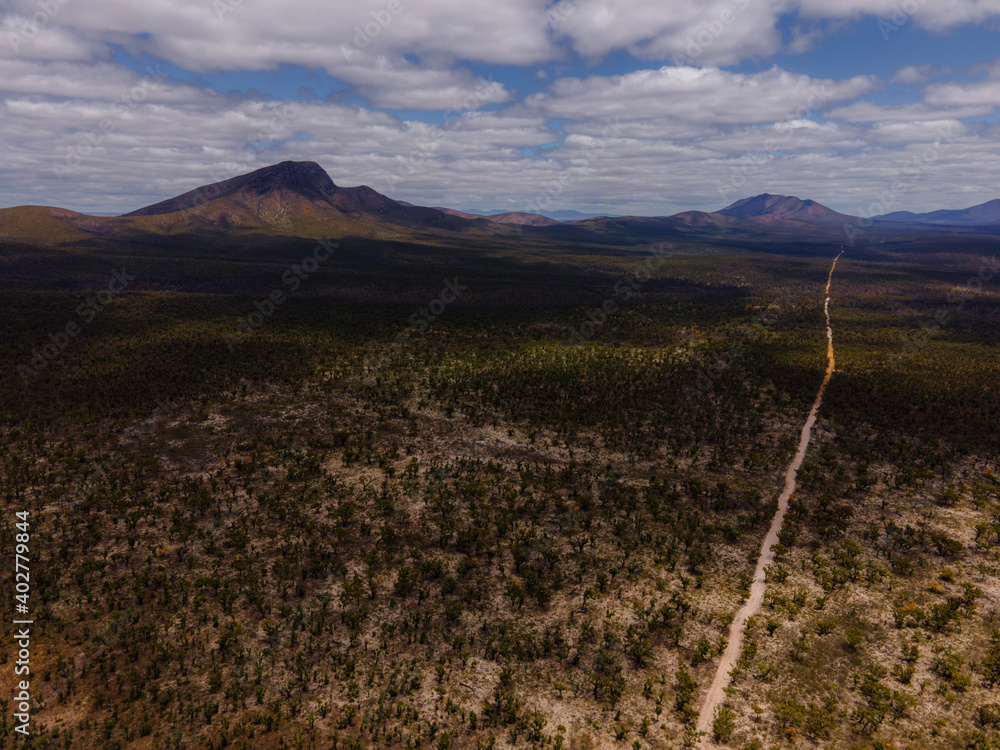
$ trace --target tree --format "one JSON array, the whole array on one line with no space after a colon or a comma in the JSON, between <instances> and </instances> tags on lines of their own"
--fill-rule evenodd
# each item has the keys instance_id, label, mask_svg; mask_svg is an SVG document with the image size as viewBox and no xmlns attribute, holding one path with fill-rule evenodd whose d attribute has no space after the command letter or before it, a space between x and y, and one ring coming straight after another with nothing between
<instances>
[{"instance_id":1,"label":"tree","mask_svg":"<svg viewBox=\"0 0 1000 750\"><path fill-rule=\"evenodd\" d=\"M991 688L998 683L1000 683L1000 630L995 629L992 634L991 643L983 659L981 669L986 686Z\"/></svg>"},{"instance_id":2,"label":"tree","mask_svg":"<svg viewBox=\"0 0 1000 750\"><path fill-rule=\"evenodd\" d=\"M713 733L716 740L723 743L727 743L735 729L735 714L731 708L720 706L716 708L714 720L713 721Z\"/></svg>"},{"instance_id":3,"label":"tree","mask_svg":"<svg viewBox=\"0 0 1000 750\"><path fill-rule=\"evenodd\" d=\"M515 580L508 581L505 592L511 602L511 606L517 606L519 610L523 604L525 597L523 589L519 582Z\"/></svg>"},{"instance_id":4,"label":"tree","mask_svg":"<svg viewBox=\"0 0 1000 750\"><path fill-rule=\"evenodd\" d=\"M683 715L686 719L690 719L695 714L694 709L690 706L697 688L697 683L692 677L683 662L676 673L675 698L675 706L677 711Z\"/></svg>"},{"instance_id":5,"label":"tree","mask_svg":"<svg viewBox=\"0 0 1000 750\"><path fill-rule=\"evenodd\" d=\"M631 625L628 630L626 637L626 651L640 669L644 667L653 656L653 649L650 634L647 629L637 625Z\"/></svg>"},{"instance_id":6,"label":"tree","mask_svg":"<svg viewBox=\"0 0 1000 750\"><path fill-rule=\"evenodd\" d=\"M851 627L846 629L845 634L848 644L851 650L857 651L860 647L863 641L863 633L859 628Z\"/></svg>"}]
</instances>

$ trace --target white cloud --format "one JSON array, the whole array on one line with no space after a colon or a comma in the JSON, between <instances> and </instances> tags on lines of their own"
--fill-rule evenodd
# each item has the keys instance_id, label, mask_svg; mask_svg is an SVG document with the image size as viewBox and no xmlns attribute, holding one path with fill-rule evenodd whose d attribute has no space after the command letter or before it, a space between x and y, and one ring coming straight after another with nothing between
<instances>
[{"instance_id":1,"label":"white cloud","mask_svg":"<svg viewBox=\"0 0 1000 750\"><path fill-rule=\"evenodd\" d=\"M23 60L0 59L0 94L18 94L35 97L62 97L80 99L118 101L154 101L178 103L191 102L206 102L222 98L192 87L183 85L167 85L169 76L156 65L141 73L112 63L79 63L57 62L48 63Z\"/></svg>"},{"instance_id":2,"label":"white cloud","mask_svg":"<svg viewBox=\"0 0 1000 750\"><path fill-rule=\"evenodd\" d=\"M643 59L671 59L676 62L691 61L701 65L729 65L748 58L764 58L776 52L781 47L781 36L775 28L776 17L788 3L783 0L675 0L667 7L657 0L574 0L566 9L566 18L555 25L556 31L567 36L576 50L586 57L599 58L616 49L624 49Z\"/></svg>"},{"instance_id":3,"label":"white cloud","mask_svg":"<svg viewBox=\"0 0 1000 750\"><path fill-rule=\"evenodd\" d=\"M559 54L547 34L543 3L538 0L510 0L500 4L485 0L468 0L460 4L444 0L388 0L331 4L317 0L296 0L283 4L244 2L240 0L149 0L139 4L126 0L102 0L99 14L86 3L67 0L51 0L55 13L47 14L40 25L30 19L39 11L35 0L12 0L13 13L4 17L1 38L10 40L1 54L20 59L79 60L108 55L108 44L118 45L135 56L151 55L197 73L239 70L267 70L291 63L325 71L356 87L374 106L404 109L450 110L464 108L463 102L480 97L476 106L507 101L509 94L498 84L484 98L473 74L467 70L450 68L457 59L510 64L529 64L545 61ZM407 62L404 55L417 55L421 63ZM30 35L24 32L25 24L35 29Z\"/></svg>"},{"instance_id":4,"label":"white cloud","mask_svg":"<svg viewBox=\"0 0 1000 750\"><path fill-rule=\"evenodd\" d=\"M988 115L995 111L996 105L983 105L952 107L931 106L922 102L916 102L900 105L880 105L869 102L861 101L831 110L827 115L830 119L840 119L856 123L893 122L917 122L933 120L957 120Z\"/></svg>"},{"instance_id":5,"label":"white cloud","mask_svg":"<svg viewBox=\"0 0 1000 750\"><path fill-rule=\"evenodd\" d=\"M962 107L977 106L996 108L1000 102L1000 78L981 82L962 84L935 84L928 87L925 92L925 98L928 104L936 106L946 106Z\"/></svg>"},{"instance_id":6,"label":"white cloud","mask_svg":"<svg viewBox=\"0 0 1000 750\"><path fill-rule=\"evenodd\" d=\"M41 18L33 19L29 16L11 13L0 18L0 58L57 61L88 61L103 54L105 50L102 44L88 41L80 35L65 27L56 25L57 15L43 14Z\"/></svg>"},{"instance_id":7,"label":"white cloud","mask_svg":"<svg viewBox=\"0 0 1000 750\"><path fill-rule=\"evenodd\" d=\"M928 64L918 66L908 65L898 70L892 79L892 83L900 83L910 85L922 84L928 82L933 74L933 67Z\"/></svg>"},{"instance_id":8,"label":"white cloud","mask_svg":"<svg viewBox=\"0 0 1000 750\"><path fill-rule=\"evenodd\" d=\"M135 52L149 52L199 72L227 69L264 69L283 63L326 67L344 59L342 47L395 57L405 53L506 64L525 65L551 59L554 49L548 35L543 0L506 0L502 4L489 0L383 0L331 3L325 0L292 0L280 4L234 0L101 0L100 13L86 2L65 0L50 24L70 27L81 38L115 42ZM11 0L11 11L29 18L39 10L35 0Z\"/></svg>"},{"instance_id":9,"label":"white cloud","mask_svg":"<svg viewBox=\"0 0 1000 750\"><path fill-rule=\"evenodd\" d=\"M664 67L658 70L643 70L614 77L566 78L554 81L550 93L528 97L525 107L551 116L582 119L624 119L669 118L684 122L708 124L742 124L801 118L810 112L822 109L830 103L852 99L874 90L878 84L874 77L860 76L843 81L820 80L774 68L758 74L737 74L714 68Z\"/></svg>"},{"instance_id":10,"label":"white cloud","mask_svg":"<svg viewBox=\"0 0 1000 750\"><path fill-rule=\"evenodd\" d=\"M832 124L822 125L816 121L801 119L798 119L775 123L774 128L780 132L784 132L793 130L810 129L818 129L835 130L836 126Z\"/></svg>"},{"instance_id":11,"label":"white cloud","mask_svg":"<svg viewBox=\"0 0 1000 750\"><path fill-rule=\"evenodd\" d=\"M947 31L963 24L981 24L995 19L1000 12L1000 0L948 0L944 2L937 0L799 0L798 5L803 15L819 18L847 18L867 15L880 17L899 27L912 20L924 28L940 32Z\"/></svg>"},{"instance_id":12,"label":"white cloud","mask_svg":"<svg viewBox=\"0 0 1000 750\"><path fill-rule=\"evenodd\" d=\"M135 54L152 54L197 72L274 68L287 62L332 71L356 50L397 61L409 53L432 69L445 69L458 60L511 65L533 65L557 60L564 55L557 42L564 41L585 58L598 59L615 50L625 50L639 58L709 65L729 65L750 59L766 59L784 45L778 23L783 16L798 14L802 21L795 26L787 49L795 54L809 48L838 21L874 15L943 32L964 24L995 24L1000 14L1000 0L680 0L562 0L556 4L548 0L344 0L289 0L280 4L239 0L101 0L99 13L92 4L75 0L49 0L43 13L37 0L9 0L0 39L25 37L24 28L33 29L30 39L17 44L16 56L46 59L76 59L111 42Z\"/></svg>"},{"instance_id":13,"label":"white cloud","mask_svg":"<svg viewBox=\"0 0 1000 750\"><path fill-rule=\"evenodd\" d=\"M467 70L453 70L431 69L400 60L393 61L385 57L359 53L351 56L350 62L330 67L330 72L340 79L354 83L369 102L375 106L403 110L465 111L478 109L486 105L507 102L512 94L500 83L477 77Z\"/></svg>"}]
</instances>

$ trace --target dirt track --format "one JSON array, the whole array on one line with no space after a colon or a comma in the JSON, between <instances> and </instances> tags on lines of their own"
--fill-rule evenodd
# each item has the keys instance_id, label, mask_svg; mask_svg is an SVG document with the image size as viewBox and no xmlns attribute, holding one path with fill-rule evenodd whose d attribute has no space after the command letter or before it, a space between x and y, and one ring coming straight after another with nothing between
<instances>
[{"instance_id":1,"label":"dirt track","mask_svg":"<svg viewBox=\"0 0 1000 750\"><path fill-rule=\"evenodd\" d=\"M783 519L796 486L797 473L803 462L810 442L813 429L825 390L832 377L835 368L832 330L829 317L830 289L834 271L841 252L834 260L831 266L826 287L824 308L826 317L828 340L828 363L825 375L801 433L797 451L785 474L785 483L778 501L778 508L764 541L756 567L749 597L738 611L730 627L728 642L699 714L697 729L707 734L703 747L717 747L710 737L715 709L721 704L730 681L730 672L739 659L743 643L743 631L747 620L759 612L765 592L765 569L774 562L774 555L771 549L778 541L778 534L782 527Z\"/></svg>"}]
</instances>

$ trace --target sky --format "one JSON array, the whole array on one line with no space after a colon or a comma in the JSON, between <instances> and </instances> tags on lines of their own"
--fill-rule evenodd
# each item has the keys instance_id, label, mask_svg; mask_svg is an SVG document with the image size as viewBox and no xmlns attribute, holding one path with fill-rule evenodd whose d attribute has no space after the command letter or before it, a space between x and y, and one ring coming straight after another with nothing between
<instances>
[{"instance_id":1,"label":"sky","mask_svg":"<svg viewBox=\"0 0 1000 750\"><path fill-rule=\"evenodd\" d=\"M686 210L716 210L742 198L765 192L811 198L851 216L966 207L1000 197L1000 0L487 0L7 0L0 14L0 206L55 205L83 212L123 212L283 160L317 161L340 186L367 185L399 201L464 209L525 211L574 209L590 213L667 215Z\"/></svg>"}]
</instances>

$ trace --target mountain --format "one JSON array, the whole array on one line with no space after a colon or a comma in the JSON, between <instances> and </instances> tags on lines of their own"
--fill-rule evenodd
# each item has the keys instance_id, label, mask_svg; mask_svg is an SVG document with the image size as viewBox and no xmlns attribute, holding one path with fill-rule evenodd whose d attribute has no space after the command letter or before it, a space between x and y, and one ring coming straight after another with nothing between
<instances>
[{"instance_id":1,"label":"mountain","mask_svg":"<svg viewBox=\"0 0 1000 750\"><path fill-rule=\"evenodd\" d=\"M544 211L540 210L536 212L558 221L568 221L581 220L603 216L614 218L619 214L599 214L582 212L568 209L561 209L553 211Z\"/></svg>"},{"instance_id":2,"label":"mountain","mask_svg":"<svg viewBox=\"0 0 1000 750\"><path fill-rule=\"evenodd\" d=\"M310 235L323 225L335 230L339 224L345 229L353 229L355 224L386 223L409 227L463 230L470 229L469 220L444 214L433 209L397 202L366 186L347 188L337 186L321 166L314 162L298 162L286 161L226 180L205 186L126 214L121 218L177 216L185 214L184 223L228 229L238 227L250 229L270 227L279 233L304 227ZM483 220L475 219L477 227Z\"/></svg>"},{"instance_id":3,"label":"mountain","mask_svg":"<svg viewBox=\"0 0 1000 750\"><path fill-rule=\"evenodd\" d=\"M587 213L569 209L551 210L544 210L540 209L532 213L532 215L538 215L553 219L559 222L583 220L605 216L614 218L618 214L609 214ZM491 218L495 216L522 212L514 212L504 209L483 210L479 209L465 209L461 213L465 215L481 216Z\"/></svg>"},{"instance_id":4,"label":"mountain","mask_svg":"<svg viewBox=\"0 0 1000 750\"><path fill-rule=\"evenodd\" d=\"M637 216L596 217L577 221L564 222L556 227L547 228L546 236L579 242L597 239L606 242L634 243L671 240L694 240L738 242L743 241L765 241L769 238L807 237L842 242L844 224L854 226L858 219L834 211L814 201L780 195L762 194L740 200L716 212L688 211L668 216L649 217Z\"/></svg>"},{"instance_id":5,"label":"mountain","mask_svg":"<svg viewBox=\"0 0 1000 750\"><path fill-rule=\"evenodd\" d=\"M487 217L490 221L502 224L506 224L528 226L550 226L559 224L560 222L544 215L535 213L519 212L508 212Z\"/></svg>"},{"instance_id":6,"label":"mountain","mask_svg":"<svg viewBox=\"0 0 1000 750\"><path fill-rule=\"evenodd\" d=\"M292 198L311 203L326 203L332 206L337 196L346 192L336 186L325 171L316 162L293 162L287 161L226 180L203 186L169 199L126 213L124 217L161 215L196 209L215 201L229 200L232 205L242 203L259 211L276 198Z\"/></svg>"},{"instance_id":7,"label":"mountain","mask_svg":"<svg viewBox=\"0 0 1000 750\"><path fill-rule=\"evenodd\" d=\"M905 211L899 211L873 217L875 220L890 222L905 222L941 225L979 226L1000 224L1000 199L995 199L969 208L953 210L941 210L925 213L916 213Z\"/></svg>"},{"instance_id":8,"label":"mountain","mask_svg":"<svg viewBox=\"0 0 1000 750\"><path fill-rule=\"evenodd\" d=\"M559 224L559 221L537 213L516 212L482 215L478 215L444 207L435 207L435 209L449 215L470 219L484 218L492 222L503 224L530 226L549 226Z\"/></svg>"},{"instance_id":9,"label":"mountain","mask_svg":"<svg viewBox=\"0 0 1000 750\"><path fill-rule=\"evenodd\" d=\"M0 210L0 242L8 241L56 244L84 241L90 237L93 229L110 219L97 217L93 217L64 209L42 206L18 206Z\"/></svg>"},{"instance_id":10,"label":"mountain","mask_svg":"<svg viewBox=\"0 0 1000 750\"><path fill-rule=\"evenodd\" d=\"M767 193L740 200L714 213L718 216L741 219L750 219L770 223L790 221L812 224L842 224L855 222L856 218L836 212L812 200L802 200L793 196L773 195Z\"/></svg>"},{"instance_id":11,"label":"mountain","mask_svg":"<svg viewBox=\"0 0 1000 750\"><path fill-rule=\"evenodd\" d=\"M490 217L465 212L458 210L445 207L434 207L434 209L448 215L469 219L487 219ZM410 206L414 204L406 204Z\"/></svg>"},{"instance_id":12,"label":"mountain","mask_svg":"<svg viewBox=\"0 0 1000 750\"><path fill-rule=\"evenodd\" d=\"M515 230L482 218L447 215L435 209L400 203L366 186L340 188L317 163L287 161L215 183L209 184L116 217L86 215L59 208L39 206L23 206L0 210L0 240L48 245L113 241L155 242L164 237L212 236L217 241L222 234L236 243L251 235L258 237L336 238L347 237L406 241L422 238L437 242L450 235L511 235Z\"/></svg>"}]
</instances>

